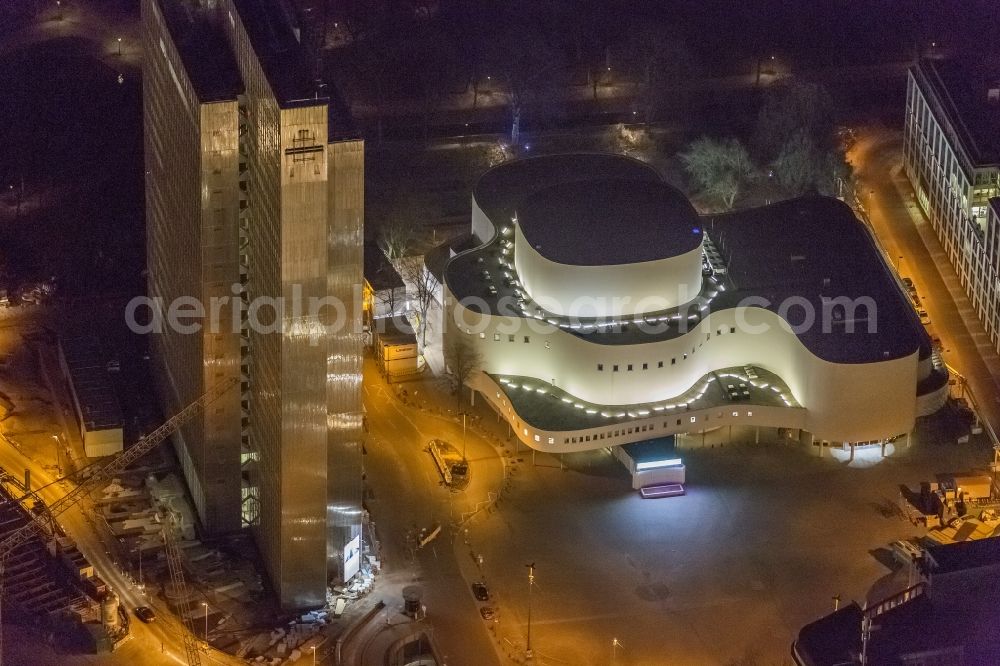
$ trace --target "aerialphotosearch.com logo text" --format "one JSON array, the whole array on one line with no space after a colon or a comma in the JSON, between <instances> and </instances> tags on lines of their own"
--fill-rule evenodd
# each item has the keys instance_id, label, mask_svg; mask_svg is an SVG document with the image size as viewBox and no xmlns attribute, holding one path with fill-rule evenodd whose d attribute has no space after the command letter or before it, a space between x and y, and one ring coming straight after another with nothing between
<instances>
[{"instance_id":1,"label":"aerialphotosearch.com logo text","mask_svg":"<svg viewBox=\"0 0 1000 666\"><path fill-rule=\"evenodd\" d=\"M207 304L195 296L182 296L166 302L160 297L139 296L129 300L125 309L126 323L130 331L139 334L160 334L169 331L182 334L195 334L206 332L213 334L238 333L249 331L259 334L275 334L300 335L308 338L311 344L316 345L326 336L346 332L361 333L362 292L360 285L353 286L350 304L333 295L305 296L302 284L292 284L289 297L260 295L243 302L241 285L235 284L231 286L232 295L210 296Z\"/></svg>"},{"instance_id":2,"label":"aerialphotosearch.com logo text","mask_svg":"<svg viewBox=\"0 0 1000 666\"><path fill-rule=\"evenodd\" d=\"M333 295L305 296L302 284L291 285L288 297L262 295L244 300L240 284L232 287L232 294L208 298L208 303L189 295L166 302L158 297L135 297L126 305L125 316L129 330L139 334L172 332L182 334L210 333L215 334L253 332L259 334L279 334L306 337L315 346L327 335L362 334L362 286L353 286L349 303ZM511 335L521 332L548 334L560 329L580 334L634 331L650 335L681 335L698 327L711 313L711 305L694 299L672 308L641 300L633 305L623 299L580 298L564 307L558 303L527 302L510 297L491 299L472 297L456 300L456 306L449 308L454 327L468 334L482 334ZM792 295L775 302L761 296L749 295L716 311L733 312L726 325L748 334L762 334L777 326L798 335L811 332L832 333L878 332L877 304L872 297L825 296L815 299ZM411 326L411 319L426 323L430 318L431 301L386 304L375 297L370 305L377 330L390 320L396 329L421 334Z\"/></svg>"}]
</instances>

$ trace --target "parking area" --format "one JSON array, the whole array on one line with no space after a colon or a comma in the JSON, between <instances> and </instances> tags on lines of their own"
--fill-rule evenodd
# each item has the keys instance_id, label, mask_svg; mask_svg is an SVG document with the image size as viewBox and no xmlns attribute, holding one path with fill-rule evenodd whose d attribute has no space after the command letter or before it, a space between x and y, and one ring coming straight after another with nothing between
<instances>
[{"instance_id":1,"label":"parking area","mask_svg":"<svg viewBox=\"0 0 1000 666\"><path fill-rule=\"evenodd\" d=\"M789 647L799 627L832 610L835 595L844 602L882 596L906 584L907 573L885 555L891 541L925 535L926 529L913 526L902 510L901 483L912 487L942 471L980 466L991 457L983 446L936 443L941 424L922 423L909 445L888 458L853 463L812 456L797 445L719 438L719 445L683 452L688 481L686 496L644 500L629 488L627 473L607 452L565 455L562 461L540 454L525 461L494 515L470 528L471 547L483 557L482 569L499 615L493 629L503 650L515 658L523 652L526 635L529 562L534 564L531 641L537 664L607 664L615 650L618 664L790 664Z\"/></svg>"}]
</instances>

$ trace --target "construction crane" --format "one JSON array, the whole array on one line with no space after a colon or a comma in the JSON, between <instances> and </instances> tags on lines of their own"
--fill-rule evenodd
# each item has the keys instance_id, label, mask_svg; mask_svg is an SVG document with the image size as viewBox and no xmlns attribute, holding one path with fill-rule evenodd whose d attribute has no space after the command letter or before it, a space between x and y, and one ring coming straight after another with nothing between
<instances>
[{"instance_id":1,"label":"construction crane","mask_svg":"<svg viewBox=\"0 0 1000 666\"><path fill-rule=\"evenodd\" d=\"M4 563L13 550L35 537L44 535L59 515L79 503L86 494L99 483L109 480L164 441L183 425L191 420L217 399L238 383L238 378L232 377L214 385L196 400L185 407L153 431L122 452L107 461L84 469L81 482L69 492L49 506L46 517L37 516L31 511L32 520L0 540L0 610L4 593ZM176 583L174 563L170 559L171 542L176 556L180 556L172 534L173 524L169 521L164 527L164 537L171 577ZM189 631L185 636L185 646L190 666L200 666L200 656L197 652L197 645ZM0 641L0 665L3 664L2 645ZM185 624L190 630L190 620L184 617ZM183 574L178 570L183 591ZM191 651L189 644L194 646L195 652Z\"/></svg>"},{"instance_id":2,"label":"construction crane","mask_svg":"<svg viewBox=\"0 0 1000 666\"><path fill-rule=\"evenodd\" d=\"M201 654L197 639L195 637L189 597L183 572L183 560L176 539L176 520L175 513L168 508L163 513L163 524L162 533L165 552L174 593L178 599L178 611L187 631L183 632L184 645L188 666L201 666ZM205 640L207 644L207 630Z\"/></svg>"}]
</instances>

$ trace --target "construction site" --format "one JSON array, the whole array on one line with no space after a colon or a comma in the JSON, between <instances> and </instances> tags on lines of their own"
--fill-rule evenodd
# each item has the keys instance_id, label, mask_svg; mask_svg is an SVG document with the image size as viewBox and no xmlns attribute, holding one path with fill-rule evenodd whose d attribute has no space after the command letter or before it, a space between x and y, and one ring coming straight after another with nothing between
<instances>
[{"instance_id":1,"label":"construction site","mask_svg":"<svg viewBox=\"0 0 1000 666\"><path fill-rule=\"evenodd\" d=\"M166 420L157 415L154 397L141 388L148 382L142 345L98 343L74 338L66 345L52 331L51 320L66 314L39 308L0 309L0 356L0 597L0 617L8 639L0 643L0 664L73 663L74 656L113 654L120 663L165 659L190 664L249 661L276 664L332 655L337 648L333 638L374 607L368 598L379 564L368 543L361 571L350 584L329 589L326 608L294 616L279 611L252 538L246 531L205 540L169 437L233 386L223 383ZM102 456L88 456L88 435L92 451L96 442ZM25 632L31 641L17 640ZM101 429L115 431L110 438Z\"/></svg>"}]
</instances>

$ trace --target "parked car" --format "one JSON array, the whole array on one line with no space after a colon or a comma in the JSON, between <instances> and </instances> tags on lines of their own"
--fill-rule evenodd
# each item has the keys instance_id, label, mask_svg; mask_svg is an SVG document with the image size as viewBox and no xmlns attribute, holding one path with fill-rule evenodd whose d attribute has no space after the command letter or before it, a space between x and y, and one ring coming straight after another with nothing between
<instances>
[{"instance_id":1,"label":"parked car","mask_svg":"<svg viewBox=\"0 0 1000 666\"><path fill-rule=\"evenodd\" d=\"M492 620L496 616L496 612L494 608L490 606L483 606L479 608L481 616L485 620Z\"/></svg>"},{"instance_id":2,"label":"parked car","mask_svg":"<svg viewBox=\"0 0 1000 666\"><path fill-rule=\"evenodd\" d=\"M914 285L912 279L908 277L903 277L902 280L908 291L914 288Z\"/></svg>"},{"instance_id":3,"label":"parked car","mask_svg":"<svg viewBox=\"0 0 1000 666\"><path fill-rule=\"evenodd\" d=\"M480 601L488 601L490 598L490 594L487 586L483 582L472 583L472 590L476 599Z\"/></svg>"},{"instance_id":4,"label":"parked car","mask_svg":"<svg viewBox=\"0 0 1000 666\"><path fill-rule=\"evenodd\" d=\"M917 311L920 321L923 325L927 325L931 323L929 315L925 310L921 309Z\"/></svg>"},{"instance_id":5,"label":"parked car","mask_svg":"<svg viewBox=\"0 0 1000 666\"><path fill-rule=\"evenodd\" d=\"M146 624L154 622L156 618L155 612L150 608L145 606L141 606L136 608L134 612L137 618Z\"/></svg>"}]
</instances>

